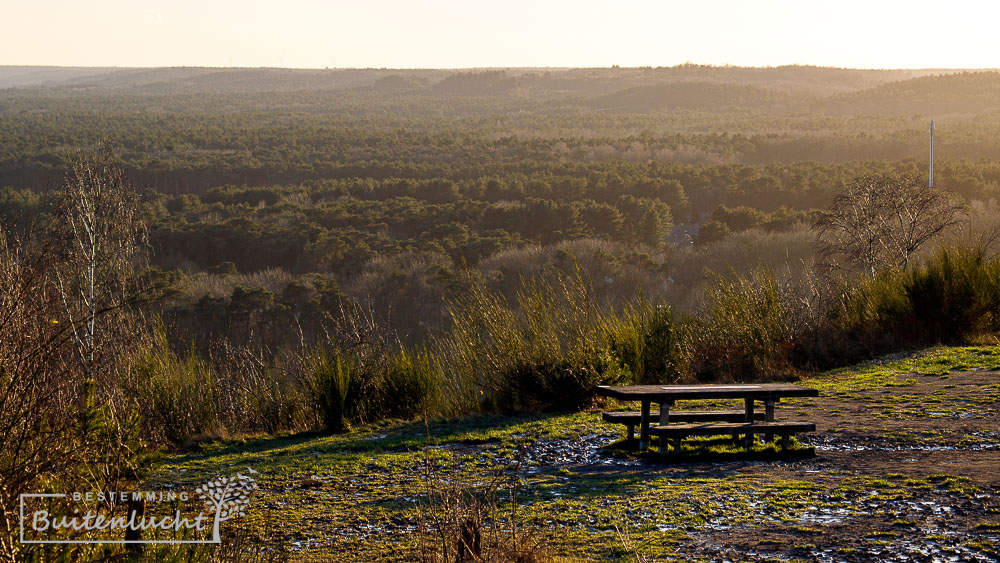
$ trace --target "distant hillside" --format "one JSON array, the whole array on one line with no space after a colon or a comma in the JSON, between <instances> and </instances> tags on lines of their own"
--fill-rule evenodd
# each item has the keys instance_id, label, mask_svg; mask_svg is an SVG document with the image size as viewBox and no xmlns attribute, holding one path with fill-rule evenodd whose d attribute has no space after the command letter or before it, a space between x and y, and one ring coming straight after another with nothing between
<instances>
[{"instance_id":1,"label":"distant hillside","mask_svg":"<svg viewBox=\"0 0 1000 563\"><path fill-rule=\"evenodd\" d=\"M692 82L688 83L667 83L631 88L594 99L592 103L598 110L613 111L640 112L682 109L715 110L743 108L772 108L791 99L788 94L756 87L736 84L718 84L706 82Z\"/></svg>"},{"instance_id":2,"label":"distant hillside","mask_svg":"<svg viewBox=\"0 0 1000 563\"><path fill-rule=\"evenodd\" d=\"M76 68L72 67L12 66L0 66L0 89L11 88L34 87L60 84L70 80L90 77L115 71L113 68L96 68L90 67Z\"/></svg>"},{"instance_id":3,"label":"distant hillside","mask_svg":"<svg viewBox=\"0 0 1000 563\"><path fill-rule=\"evenodd\" d=\"M501 95L515 93L519 96L552 97L596 97L631 88L693 82L751 86L763 89L812 96L825 96L869 89L888 82L907 80L933 73L938 74L949 72L945 70L866 70L797 66L759 68L741 67L719 67L687 64L672 67L539 69L480 69L456 70L221 68L186 67L160 68L108 68L0 67L0 88L110 89L127 92L174 94L179 93L231 93L368 88L389 92L422 90L432 94L457 95Z\"/></svg>"},{"instance_id":4,"label":"distant hillside","mask_svg":"<svg viewBox=\"0 0 1000 563\"><path fill-rule=\"evenodd\" d=\"M904 81L892 82L858 92L836 96L817 104L817 108L829 111L859 113L908 115L913 114L935 115L967 113L976 114L1000 111L1000 71L979 71L922 77Z\"/></svg>"},{"instance_id":5,"label":"distant hillside","mask_svg":"<svg viewBox=\"0 0 1000 563\"><path fill-rule=\"evenodd\" d=\"M944 121L1000 113L1000 73L995 71L959 72L944 70L864 70L796 66L753 68L684 65L662 68L485 69L447 70L223 68L100 68L0 67L0 113L122 110L157 113L290 111L313 114L444 115L452 116L519 115L518 133L536 135L539 125L523 121L524 112L536 114L669 114L673 111L727 114L726 130L760 131L764 123L751 115L767 114L780 121L797 113L799 119L821 119L807 127L816 133L830 130L823 116L847 116L888 119L851 129L851 136L902 127L896 120L916 116ZM770 130L799 135L802 124L770 122ZM970 130L982 131L985 121L977 117ZM628 126L645 130L650 124L635 122ZM683 126L697 132L699 126L686 120Z\"/></svg>"},{"instance_id":6,"label":"distant hillside","mask_svg":"<svg viewBox=\"0 0 1000 563\"><path fill-rule=\"evenodd\" d=\"M552 69L548 70L524 69L487 70L455 72L437 83L434 92L471 95L495 95L515 92L519 95L550 97L554 96L589 97L606 96L632 88L661 87L665 84L714 84L728 86L739 85L809 97L826 96L867 89L888 82L906 80L929 73L950 71L906 70L867 70L798 66L770 67L766 68L720 67L687 64L673 67Z\"/></svg>"},{"instance_id":7,"label":"distant hillside","mask_svg":"<svg viewBox=\"0 0 1000 563\"><path fill-rule=\"evenodd\" d=\"M710 82L724 84L740 84L793 93L817 96L823 96L866 89L883 83L909 79L934 72L938 73L950 71L903 70L869 70L791 65L775 67L726 67L687 64L671 67L636 69L608 69L609 77L616 79L615 89L672 82ZM565 73L574 77L589 69L573 69Z\"/></svg>"},{"instance_id":8,"label":"distant hillside","mask_svg":"<svg viewBox=\"0 0 1000 563\"><path fill-rule=\"evenodd\" d=\"M183 67L159 68L70 68L48 67L0 67L0 88L32 88L41 86L76 90L102 88L128 92L167 94L186 93L231 93L272 92L355 88L372 86L378 79L400 73L396 71L357 69L339 69L223 68ZM422 71L406 71L407 75L419 76L423 80L440 80L453 71L426 70Z\"/></svg>"},{"instance_id":9,"label":"distant hillside","mask_svg":"<svg viewBox=\"0 0 1000 563\"><path fill-rule=\"evenodd\" d=\"M455 73L448 76L433 86L433 90L440 93L475 95L488 95L503 94L518 87L518 79L512 76L505 71L487 71L483 72Z\"/></svg>"},{"instance_id":10,"label":"distant hillside","mask_svg":"<svg viewBox=\"0 0 1000 563\"><path fill-rule=\"evenodd\" d=\"M317 70L283 69L166 68L162 69L134 69L122 70L102 75L88 76L64 82L63 86L80 87L100 87L120 90L162 94L187 93L232 93L281 92L306 90L344 89L371 86L375 81L390 73L376 70Z\"/></svg>"}]
</instances>

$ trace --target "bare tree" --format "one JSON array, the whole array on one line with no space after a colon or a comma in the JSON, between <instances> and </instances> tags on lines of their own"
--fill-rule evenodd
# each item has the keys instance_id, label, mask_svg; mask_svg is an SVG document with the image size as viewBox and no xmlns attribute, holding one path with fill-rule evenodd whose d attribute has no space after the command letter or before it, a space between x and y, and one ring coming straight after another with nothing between
<instances>
[{"instance_id":1,"label":"bare tree","mask_svg":"<svg viewBox=\"0 0 1000 563\"><path fill-rule=\"evenodd\" d=\"M122 383L129 367L126 356L139 333L135 329L139 319L129 308L146 297L138 274L145 263L144 245L147 239L147 230L142 220L138 194L126 180L124 170L117 162L108 144L102 141L93 153L81 155L74 163L59 195L49 232L49 242L60 251L51 282L62 305L61 322L70 329L75 360L82 378L79 407L84 417L80 430L88 452L81 466L89 473L84 477L96 486L112 487L133 473L132 461L136 453L139 422L136 405L122 394Z\"/></svg>"},{"instance_id":2,"label":"bare tree","mask_svg":"<svg viewBox=\"0 0 1000 563\"><path fill-rule=\"evenodd\" d=\"M94 156L80 156L67 177L58 201L51 234L62 250L62 266L57 270L55 279L69 325L72 329L78 355L87 375L91 376L102 346L116 335L108 333L102 341L97 326L98 317L121 309L135 300L140 293L135 275L143 260L142 245L147 241L147 231L141 219L137 194L125 179L124 171L116 162L109 147L102 142Z\"/></svg>"},{"instance_id":3,"label":"bare tree","mask_svg":"<svg viewBox=\"0 0 1000 563\"><path fill-rule=\"evenodd\" d=\"M961 222L965 214L965 206L958 195L953 192L927 188L916 176L865 176L852 181L836 196L829 210L814 213L814 226L821 254L836 266L844 259L853 265L862 267L873 279L879 268L890 266L908 268L916 251L931 239Z\"/></svg>"}]
</instances>

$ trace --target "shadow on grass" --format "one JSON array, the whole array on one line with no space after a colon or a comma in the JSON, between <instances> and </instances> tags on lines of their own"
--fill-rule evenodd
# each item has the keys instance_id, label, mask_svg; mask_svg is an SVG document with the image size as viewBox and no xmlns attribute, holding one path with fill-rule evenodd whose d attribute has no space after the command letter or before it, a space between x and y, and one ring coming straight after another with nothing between
<instances>
[{"instance_id":1,"label":"shadow on grass","mask_svg":"<svg viewBox=\"0 0 1000 563\"><path fill-rule=\"evenodd\" d=\"M175 458L175 463L182 464L193 461L203 461L239 454L271 454L281 456L293 456L302 454L306 449L323 453L365 453L373 455L384 453L404 451L418 451L428 445L437 446L444 444L471 445L498 442L515 426L563 416L567 413L542 413L511 416L499 415L471 415L460 418L425 421L384 421L362 426L342 434L330 434L319 431L304 432L291 435L267 438L252 438L219 441L199 445L196 450Z\"/></svg>"},{"instance_id":2,"label":"shadow on grass","mask_svg":"<svg viewBox=\"0 0 1000 563\"><path fill-rule=\"evenodd\" d=\"M793 437L790 442L790 447L786 450L781 449L779 442L766 442L754 441L749 448L734 443L731 437L692 437L683 441L680 453L676 451L673 446L668 446L667 452L661 454L659 440L654 440L650 448L644 452L638 451L638 439L622 439L601 448L607 455L624 459L637 459L656 464L710 463L734 461L765 461L772 460L779 461L809 458L815 456L815 447L806 446Z\"/></svg>"}]
</instances>

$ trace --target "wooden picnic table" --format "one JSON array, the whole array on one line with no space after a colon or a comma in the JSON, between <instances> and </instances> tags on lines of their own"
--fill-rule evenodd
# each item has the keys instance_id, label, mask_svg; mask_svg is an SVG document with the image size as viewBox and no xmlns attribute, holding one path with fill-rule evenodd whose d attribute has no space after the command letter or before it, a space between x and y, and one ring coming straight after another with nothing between
<instances>
[{"instance_id":1,"label":"wooden picnic table","mask_svg":"<svg viewBox=\"0 0 1000 563\"><path fill-rule=\"evenodd\" d=\"M641 401L640 438L639 449L644 450L649 446L650 412L650 403L660 404L659 425L664 426L670 422L669 413L675 402L682 400L711 399L744 399L745 407L745 422L754 423L754 403L759 400L765 404L765 422L774 422L774 405L783 398L798 397L815 397L819 394L817 389L788 384L738 384L734 385L644 385L618 386L598 386L597 393L624 401Z\"/></svg>"}]
</instances>

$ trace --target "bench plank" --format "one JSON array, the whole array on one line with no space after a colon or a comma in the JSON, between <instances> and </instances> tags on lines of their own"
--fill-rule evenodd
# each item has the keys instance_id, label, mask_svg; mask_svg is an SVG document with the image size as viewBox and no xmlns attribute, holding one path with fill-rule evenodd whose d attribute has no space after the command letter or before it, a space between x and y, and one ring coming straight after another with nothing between
<instances>
[{"instance_id":1,"label":"bench plank","mask_svg":"<svg viewBox=\"0 0 1000 563\"><path fill-rule=\"evenodd\" d=\"M722 423L700 424L686 424L659 426L650 426L650 434L666 437L680 437L696 435L705 436L718 435L770 433L782 435L803 432L815 432L815 423L763 422L756 422L752 423Z\"/></svg>"},{"instance_id":2,"label":"bench plank","mask_svg":"<svg viewBox=\"0 0 1000 563\"><path fill-rule=\"evenodd\" d=\"M712 421L731 422L745 422L745 411L741 410L697 411L678 411L670 410L669 415L670 422L708 422ZM641 420L641 412L615 411L617 412L602 412L603 420L610 423L625 424L639 424ZM764 421L765 413L757 411L755 415L755 419ZM650 419L659 419L659 412L650 412Z\"/></svg>"}]
</instances>

